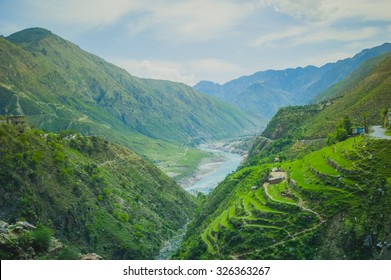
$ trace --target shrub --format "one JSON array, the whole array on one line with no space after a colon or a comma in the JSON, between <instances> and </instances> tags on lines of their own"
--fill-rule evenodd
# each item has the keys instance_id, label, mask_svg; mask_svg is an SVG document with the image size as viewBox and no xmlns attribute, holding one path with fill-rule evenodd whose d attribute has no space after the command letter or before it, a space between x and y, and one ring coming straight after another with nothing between
<instances>
[{"instance_id":1,"label":"shrub","mask_svg":"<svg viewBox=\"0 0 391 280\"><path fill-rule=\"evenodd\" d=\"M123 223L127 223L129 220L129 215L127 213L123 212L116 211L115 214L116 218L121 222Z\"/></svg>"},{"instance_id":2,"label":"shrub","mask_svg":"<svg viewBox=\"0 0 391 280\"><path fill-rule=\"evenodd\" d=\"M33 248L38 252L43 252L48 250L49 248L52 236L52 230L48 228L41 225L39 226L38 226L36 230L34 230L32 234L33 242Z\"/></svg>"},{"instance_id":3,"label":"shrub","mask_svg":"<svg viewBox=\"0 0 391 280\"><path fill-rule=\"evenodd\" d=\"M80 259L79 254L76 250L76 249L69 247L65 247L61 252L58 257L59 260L78 260Z\"/></svg>"}]
</instances>

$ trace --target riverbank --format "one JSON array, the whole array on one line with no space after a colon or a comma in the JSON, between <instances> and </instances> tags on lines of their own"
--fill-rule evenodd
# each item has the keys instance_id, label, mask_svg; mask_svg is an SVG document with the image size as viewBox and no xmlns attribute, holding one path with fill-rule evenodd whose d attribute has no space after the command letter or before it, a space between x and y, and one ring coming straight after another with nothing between
<instances>
[{"instance_id":1,"label":"riverbank","mask_svg":"<svg viewBox=\"0 0 391 280\"><path fill-rule=\"evenodd\" d=\"M247 155L247 153L253 143L253 137L242 137L238 138L229 139L205 143L198 146L198 149L209 154L209 157L203 158L200 162L194 173L177 180L178 184L191 193L195 194L200 191L206 194L211 190L230 173L236 169Z\"/></svg>"},{"instance_id":2,"label":"riverbank","mask_svg":"<svg viewBox=\"0 0 391 280\"><path fill-rule=\"evenodd\" d=\"M192 174L181 179L177 181L178 184L185 189L189 188L192 185L198 182L214 173L227 159L223 155L216 153L214 153L210 152L210 157L202 159L199 164L195 172Z\"/></svg>"}]
</instances>

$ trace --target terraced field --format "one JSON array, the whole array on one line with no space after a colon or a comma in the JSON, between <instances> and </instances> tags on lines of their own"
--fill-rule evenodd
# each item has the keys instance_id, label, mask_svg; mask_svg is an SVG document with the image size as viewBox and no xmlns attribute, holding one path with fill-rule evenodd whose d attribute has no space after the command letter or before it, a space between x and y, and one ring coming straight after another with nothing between
<instances>
[{"instance_id":1,"label":"terraced field","mask_svg":"<svg viewBox=\"0 0 391 280\"><path fill-rule=\"evenodd\" d=\"M233 185L228 195L229 199L214 202L218 205L209 222L201 226L201 242L206 245L206 251L201 253L199 257L204 258L251 259L305 259L330 258L328 250L323 248L324 236L334 234L331 229L337 219L344 232L354 231L356 249L351 251L360 254L363 240L368 233L373 231L380 235L378 228L388 222L387 218L368 220L372 213L391 204L391 141L369 139L357 137L309 154L302 159L281 164L280 175L284 175L284 179L276 185L260 179L265 172L275 176L270 170L276 166L270 165L254 166L237 172L226 179L218 188L224 188L229 184ZM346 242L343 240L337 239L326 242ZM187 251L182 251L184 257ZM385 239L386 234L380 238ZM376 227L377 231L372 230Z\"/></svg>"}]
</instances>

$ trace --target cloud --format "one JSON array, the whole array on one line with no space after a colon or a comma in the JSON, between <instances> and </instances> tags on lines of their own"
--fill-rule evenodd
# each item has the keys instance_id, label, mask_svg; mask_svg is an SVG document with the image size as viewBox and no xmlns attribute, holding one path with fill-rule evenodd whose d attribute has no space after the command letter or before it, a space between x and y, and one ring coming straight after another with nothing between
<instances>
[{"instance_id":1,"label":"cloud","mask_svg":"<svg viewBox=\"0 0 391 280\"><path fill-rule=\"evenodd\" d=\"M389 0L345 0L343 1L337 0L261 0L264 6L271 6L276 12L288 15L296 19L303 20L307 20L311 22L333 22L344 19L351 18L359 18L362 20L391 20L391 12L390 14L391 5Z\"/></svg>"},{"instance_id":2,"label":"cloud","mask_svg":"<svg viewBox=\"0 0 391 280\"><path fill-rule=\"evenodd\" d=\"M84 0L82 1L76 0L58 1L42 0L37 0L33 1L27 1L25 6L29 7L28 12L29 16L39 18L43 18L50 21L67 23L80 26L80 24L85 25L84 27L90 28L95 26L112 24L127 13L131 11L135 11L141 7L141 2L138 0Z\"/></svg>"},{"instance_id":3,"label":"cloud","mask_svg":"<svg viewBox=\"0 0 391 280\"><path fill-rule=\"evenodd\" d=\"M226 0L168 0L154 1L132 0L72 0L62 1L40 0L31 1L23 0L28 9L26 17L77 26L84 31L102 26L111 26L120 20L128 30L131 37L146 31L152 31L161 38L173 40L203 40L218 37L238 26L253 10L253 0L244 1Z\"/></svg>"},{"instance_id":4,"label":"cloud","mask_svg":"<svg viewBox=\"0 0 391 280\"><path fill-rule=\"evenodd\" d=\"M180 63L172 61L152 60L140 60L118 59L112 59L113 63L127 70L131 74L138 77L155 79L168 80L184 83L191 86L195 85L198 81L207 79L222 83L227 81L229 76L232 79L237 77L238 73L244 73L245 69L242 67L237 65L220 59L207 58L205 59L197 59L186 61ZM224 80L220 79L225 76Z\"/></svg>"},{"instance_id":5,"label":"cloud","mask_svg":"<svg viewBox=\"0 0 391 280\"><path fill-rule=\"evenodd\" d=\"M272 32L265 33L252 40L249 45L255 47L265 46L270 47L283 46L283 47L313 44L318 44L328 42L338 42L342 43L347 42L353 43L359 41L369 40L372 38L384 36L384 41L388 37L387 24L391 22L391 13L388 12L391 8L390 0L375 0L371 1L357 0L349 0L341 1L331 0L327 1L317 0L262 0L264 6L272 7L276 13L286 15L291 21L287 20L291 26L288 29L284 23L283 29L279 26L270 28Z\"/></svg>"},{"instance_id":6,"label":"cloud","mask_svg":"<svg viewBox=\"0 0 391 280\"><path fill-rule=\"evenodd\" d=\"M262 2L268 6L272 6L276 12L283 13L291 16L297 19L305 19L311 21L322 21L327 19L331 14L337 10L337 7L333 3L334 1L310 0L266 0Z\"/></svg>"},{"instance_id":7,"label":"cloud","mask_svg":"<svg viewBox=\"0 0 391 280\"><path fill-rule=\"evenodd\" d=\"M165 36L179 40L186 38L198 40L209 39L215 37L221 37L222 34L233 29L252 12L250 2L240 2L216 0L199 0L197 1L178 1L173 5L161 5L154 7L151 11L155 20L166 28Z\"/></svg>"},{"instance_id":8,"label":"cloud","mask_svg":"<svg viewBox=\"0 0 391 280\"><path fill-rule=\"evenodd\" d=\"M305 33L306 29L303 27L293 27L295 28L290 28L281 32L277 32L266 34L260 37L249 44L252 46L275 46L275 43L280 43L283 41L286 43L288 39L291 39L301 35Z\"/></svg>"},{"instance_id":9,"label":"cloud","mask_svg":"<svg viewBox=\"0 0 391 280\"><path fill-rule=\"evenodd\" d=\"M382 32L378 28L374 27L366 27L364 28L360 28L355 30L351 29L345 30L339 30L327 29L320 32L313 31L310 33L302 34L293 40L294 45L300 45L308 43L316 44L321 43L328 41L349 42L359 41L368 39Z\"/></svg>"},{"instance_id":10,"label":"cloud","mask_svg":"<svg viewBox=\"0 0 391 280\"><path fill-rule=\"evenodd\" d=\"M114 61L114 63L128 71L130 74L142 78L147 78L180 82L190 85L195 85L194 75L190 74L181 74L183 71L183 66L178 63L166 61L137 60L122 59L118 59Z\"/></svg>"},{"instance_id":11,"label":"cloud","mask_svg":"<svg viewBox=\"0 0 391 280\"><path fill-rule=\"evenodd\" d=\"M250 44L253 46L296 46L306 44L316 44L333 41L338 42L351 42L365 40L382 33L382 29L375 27L368 27L352 29L342 29L324 28L320 30L316 28L308 27L294 27L285 31L267 34L260 37Z\"/></svg>"},{"instance_id":12,"label":"cloud","mask_svg":"<svg viewBox=\"0 0 391 280\"><path fill-rule=\"evenodd\" d=\"M337 8L333 14L331 20L335 21L343 19L356 18L362 21L376 20L385 21L391 21L391 12L390 14L391 6L391 2L388 0L370 0L372 1L364 0L350 0L338 1L332 0L335 2L334 4Z\"/></svg>"}]
</instances>

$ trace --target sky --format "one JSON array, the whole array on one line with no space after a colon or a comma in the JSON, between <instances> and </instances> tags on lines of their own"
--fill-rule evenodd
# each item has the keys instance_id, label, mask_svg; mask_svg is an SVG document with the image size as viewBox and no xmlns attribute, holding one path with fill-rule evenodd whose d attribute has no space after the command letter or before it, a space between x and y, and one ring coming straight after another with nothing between
<instances>
[{"instance_id":1,"label":"sky","mask_svg":"<svg viewBox=\"0 0 391 280\"><path fill-rule=\"evenodd\" d=\"M304 67L308 65L322 66L327 63L350 57L364 49L391 42L391 0L206 0L0 0L0 34L6 36L29 27L42 27L78 45L83 49L125 69L134 76L182 82L191 86L202 80L208 80L222 84L230 80L262 70Z\"/></svg>"}]
</instances>

